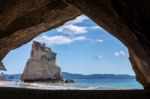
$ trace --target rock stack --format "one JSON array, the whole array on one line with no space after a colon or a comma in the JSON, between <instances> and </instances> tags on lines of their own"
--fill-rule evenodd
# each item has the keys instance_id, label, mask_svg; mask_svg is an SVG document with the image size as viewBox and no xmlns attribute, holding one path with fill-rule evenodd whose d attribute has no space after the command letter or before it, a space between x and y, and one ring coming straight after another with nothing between
<instances>
[{"instance_id":1,"label":"rock stack","mask_svg":"<svg viewBox=\"0 0 150 99\"><path fill-rule=\"evenodd\" d=\"M0 61L0 71L6 71L7 70L4 65L3 62Z\"/></svg>"},{"instance_id":2,"label":"rock stack","mask_svg":"<svg viewBox=\"0 0 150 99\"><path fill-rule=\"evenodd\" d=\"M40 43L36 41L34 41L32 47L32 49L30 57L26 65L22 75L21 76L21 80L27 82L31 82L44 81L42 82L49 81L58 81L62 80L61 70L59 66L56 65L56 53L52 52L53 51L49 48L45 46L45 44Z\"/></svg>"}]
</instances>

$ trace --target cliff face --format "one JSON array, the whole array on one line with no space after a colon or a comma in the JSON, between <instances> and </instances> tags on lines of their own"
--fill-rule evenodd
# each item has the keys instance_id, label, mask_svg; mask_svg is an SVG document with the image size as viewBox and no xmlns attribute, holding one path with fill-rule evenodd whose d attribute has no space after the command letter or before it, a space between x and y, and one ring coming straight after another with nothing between
<instances>
[{"instance_id":1,"label":"cliff face","mask_svg":"<svg viewBox=\"0 0 150 99\"><path fill-rule=\"evenodd\" d=\"M117 38L124 44L128 47L129 51L129 55L132 66L136 74L137 80L146 88L150 87L150 35L149 37L150 30L149 26L150 20L150 0L1 0L0 5L0 60L2 60L7 53L12 50L26 43L39 34L45 31L50 30L61 25L65 22L74 18L82 14L86 15Z\"/></svg>"},{"instance_id":2,"label":"cliff face","mask_svg":"<svg viewBox=\"0 0 150 99\"><path fill-rule=\"evenodd\" d=\"M0 72L1 70L4 71L2 70L6 71L7 70L4 65L3 62L0 62Z\"/></svg>"},{"instance_id":3,"label":"cliff face","mask_svg":"<svg viewBox=\"0 0 150 99\"><path fill-rule=\"evenodd\" d=\"M60 66L59 68L56 64L56 53L52 52L53 51L49 48L44 45L46 44L42 44L36 41L34 41L32 47L31 56L28 61L25 67L23 74L21 76L21 80L26 81L55 81L62 80L61 71Z\"/></svg>"}]
</instances>

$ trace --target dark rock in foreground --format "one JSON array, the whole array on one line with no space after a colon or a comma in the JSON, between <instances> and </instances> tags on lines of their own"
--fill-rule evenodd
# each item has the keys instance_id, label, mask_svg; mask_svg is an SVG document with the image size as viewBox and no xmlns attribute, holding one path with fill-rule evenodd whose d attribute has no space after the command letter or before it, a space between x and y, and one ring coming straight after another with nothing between
<instances>
[{"instance_id":1,"label":"dark rock in foreground","mask_svg":"<svg viewBox=\"0 0 150 99\"><path fill-rule=\"evenodd\" d=\"M62 80L61 71L60 67L56 65L56 53L52 52L50 48L46 47L45 44L42 44L36 41L34 41L32 47L32 49L31 56L26 65L23 73L21 76L21 80L25 81L26 82L44 81L44 82L47 81L58 81Z\"/></svg>"},{"instance_id":2,"label":"dark rock in foreground","mask_svg":"<svg viewBox=\"0 0 150 99\"><path fill-rule=\"evenodd\" d=\"M1 99L150 99L150 90L38 90L34 89L20 88L13 88L1 87L0 90L0 95Z\"/></svg>"}]
</instances>

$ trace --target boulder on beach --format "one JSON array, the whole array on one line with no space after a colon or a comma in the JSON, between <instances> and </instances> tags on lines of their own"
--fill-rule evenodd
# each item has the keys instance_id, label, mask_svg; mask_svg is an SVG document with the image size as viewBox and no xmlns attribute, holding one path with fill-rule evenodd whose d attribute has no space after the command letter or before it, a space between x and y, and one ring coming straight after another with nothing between
<instances>
[{"instance_id":1,"label":"boulder on beach","mask_svg":"<svg viewBox=\"0 0 150 99\"><path fill-rule=\"evenodd\" d=\"M56 63L56 53L54 52L44 44L36 41L34 41L32 47L32 49L30 57L26 65L22 75L21 76L21 80L26 82L30 82L43 81L41 82L50 81L58 81L62 80L61 69Z\"/></svg>"},{"instance_id":2,"label":"boulder on beach","mask_svg":"<svg viewBox=\"0 0 150 99\"><path fill-rule=\"evenodd\" d=\"M76 82L72 79L68 79L64 80L64 83L72 83Z\"/></svg>"}]
</instances>

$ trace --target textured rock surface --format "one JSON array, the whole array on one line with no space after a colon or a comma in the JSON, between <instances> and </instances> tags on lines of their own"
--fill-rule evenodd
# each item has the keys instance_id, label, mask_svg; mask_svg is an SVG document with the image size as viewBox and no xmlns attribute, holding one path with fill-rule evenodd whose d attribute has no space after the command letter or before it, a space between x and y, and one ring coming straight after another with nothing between
<instances>
[{"instance_id":1,"label":"textured rock surface","mask_svg":"<svg viewBox=\"0 0 150 99\"><path fill-rule=\"evenodd\" d=\"M34 41L32 47L31 57L29 59L25 67L23 74L21 76L21 80L26 81L57 81L62 80L61 71L60 67L57 66L55 60L56 62L56 53L52 52L50 48L46 47L45 45L40 43L36 41Z\"/></svg>"},{"instance_id":2,"label":"textured rock surface","mask_svg":"<svg viewBox=\"0 0 150 99\"><path fill-rule=\"evenodd\" d=\"M0 95L1 99L71 99L69 98L74 99L149 99L150 97L150 90L42 90L23 88L16 88L10 87L12 88L4 87L0 87Z\"/></svg>"},{"instance_id":3,"label":"textured rock surface","mask_svg":"<svg viewBox=\"0 0 150 99\"><path fill-rule=\"evenodd\" d=\"M43 32L57 27L61 25L65 22L76 17L77 16L81 14L79 11L70 5L68 5L60 0L12 0L1 0L0 3L0 60L12 49L16 48L26 43L39 34ZM11 45L10 43L11 41Z\"/></svg>"},{"instance_id":4,"label":"textured rock surface","mask_svg":"<svg viewBox=\"0 0 150 99\"><path fill-rule=\"evenodd\" d=\"M3 70L7 71L6 70L6 69L3 63L4 62L0 62L0 71Z\"/></svg>"},{"instance_id":5,"label":"textured rock surface","mask_svg":"<svg viewBox=\"0 0 150 99\"><path fill-rule=\"evenodd\" d=\"M0 9L0 60L12 49L16 48L29 41L34 37L44 31L46 31L61 25L66 21L71 19L83 13L89 17L99 25L101 26L121 41L128 47L130 54L129 53L131 63L136 74L137 80L141 82L145 87L150 87L150 36L148 35L150 32L150 2L149 0L1 0L0 4L1 8Z\"/></svg>"}]
</instances>

